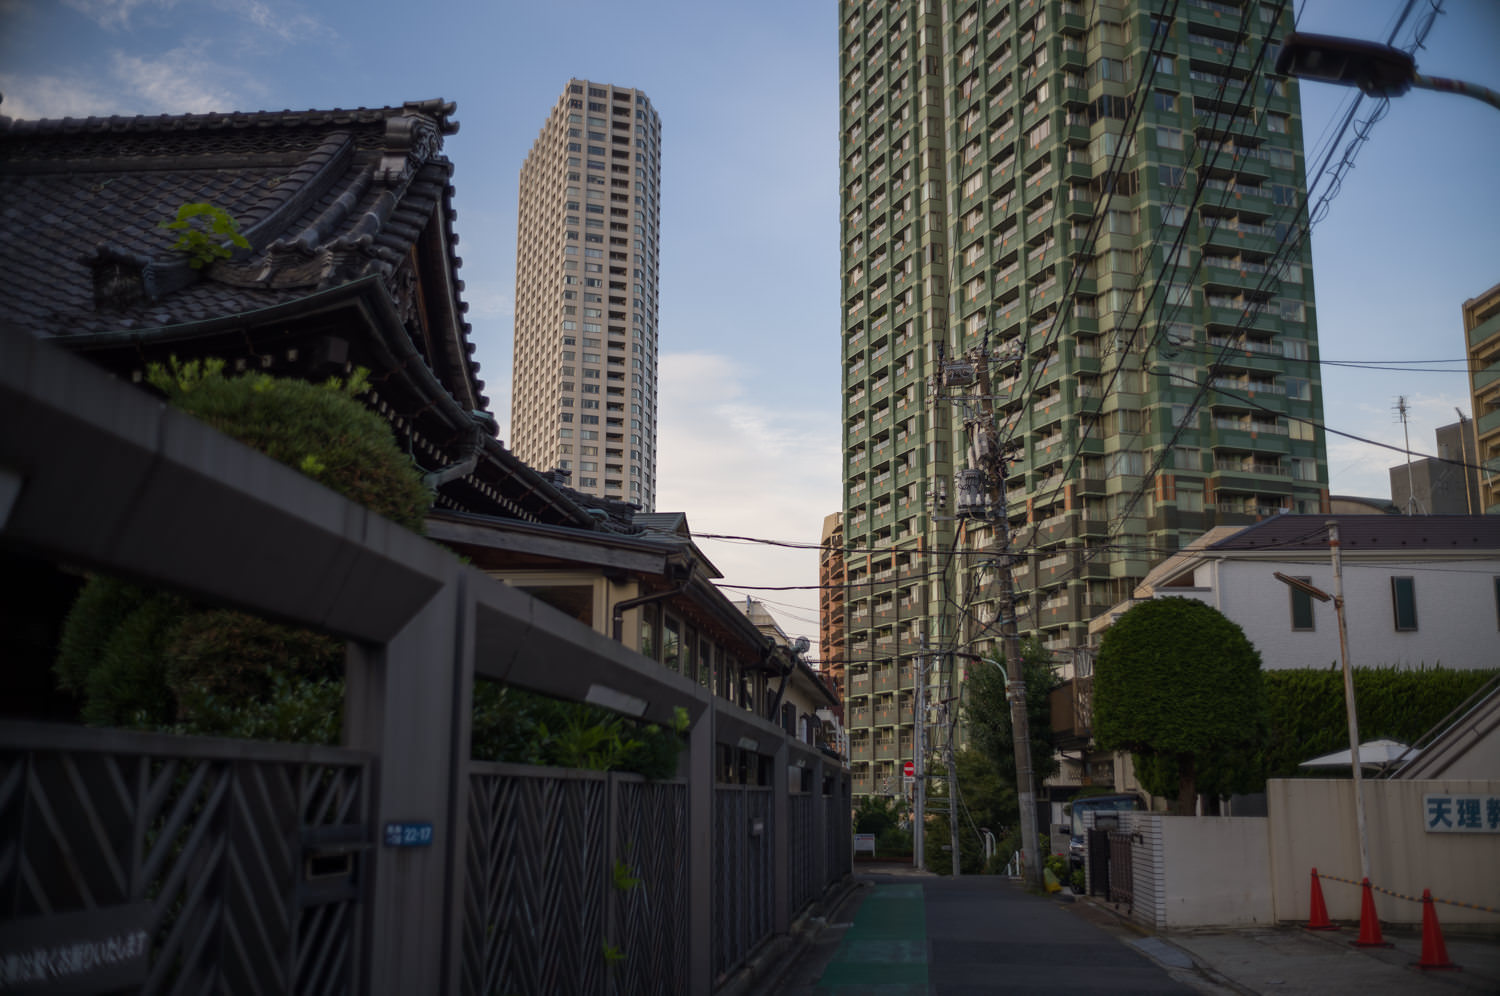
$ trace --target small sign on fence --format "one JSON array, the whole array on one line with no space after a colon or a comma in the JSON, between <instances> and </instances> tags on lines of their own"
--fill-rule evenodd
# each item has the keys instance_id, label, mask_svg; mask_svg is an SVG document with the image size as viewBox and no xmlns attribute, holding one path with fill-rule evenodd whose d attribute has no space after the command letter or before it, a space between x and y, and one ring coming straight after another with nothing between
<instances>
[{"instance_id":1,"label":"small sign on fence","mask_svg":"<svg viewBox=\"0 0 1500 996\"><path fill-rule=\"evenodd\" d=\"M0 926L0 991L33 993L96 992L133 988L146 981L149 966L150 932L153 921L151 904L143 903L23 919Z\"/></svg>"},{"instance_id":2,"label":"small sign on fence","mask_svg":"<svg viewBox=\"0 0 1500 996\"><path fill-rule=\"evenodd\" d=\"M1429 833L1500 833L1500 795L1456 794L1429 794L1423 796L1424 828Z\"/></svg>"},{"instance_id":3,"label":"small sign on fence","mask_svg":"<svg viewBox=\"0 0 1500 996\"><path fill-rule=\"evenodd\" d=\"M403 823L386 823L384 829L384 844L388 847L401 847L430 846L433 841L433 827L431 823L421 822L405 822Z\"/></svg>"},{"instance_id":4,"label":"small sign on fence","mask_svg":"<svg viewBox=\"0 0 1500 996\"><path fill-rule=\"evenodd\" d=\"M857 854L863 852L867 852L872 855L876 854L876 835L867 833L855 833L854 838L853 852Z\"/></svg>"}]
</instances>

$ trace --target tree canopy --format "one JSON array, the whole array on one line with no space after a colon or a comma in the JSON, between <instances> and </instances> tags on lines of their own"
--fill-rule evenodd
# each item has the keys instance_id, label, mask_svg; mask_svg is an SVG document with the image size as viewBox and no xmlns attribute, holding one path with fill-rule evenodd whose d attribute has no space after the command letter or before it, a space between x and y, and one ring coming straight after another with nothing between
<instances>
[{"instance_id":1,"label":"tree canopy","mask_svg":"<svg viewBox=\"0 0 1500 996\"><path fill-rule=\"evenodd\" d=\"M1257 790L1264 785L1264 749L1267 733L1267 699L1260 668L1260 655L1239 626L1208 604L1184 597L1145 601L1131 608L1104 634L1095 663L1093 735L1100 748L1133 752L1140 783L1153 794L1177 799L1180 810L1191 811L1197 791L1216 797Z\"/></svg>"},{"instance_id":2,"label":"tree canopy","mask_svg":"<svg viewBox=\"0 0 1500 996\"><path fill-rule=\"evenodd\" d=\"M1016 767L1010 708L1006 695L1007 678L1003 657L974 662L965 679L963 716L971 746L991 761L997 778L1016 792ZM1050 654L1037 640L1025 642L1022 648L1022 675L1025 683L1034 788L1059 769L1051 743L1049 693L1061 683L1052 666Z\"/></svg>"}]
</instances>

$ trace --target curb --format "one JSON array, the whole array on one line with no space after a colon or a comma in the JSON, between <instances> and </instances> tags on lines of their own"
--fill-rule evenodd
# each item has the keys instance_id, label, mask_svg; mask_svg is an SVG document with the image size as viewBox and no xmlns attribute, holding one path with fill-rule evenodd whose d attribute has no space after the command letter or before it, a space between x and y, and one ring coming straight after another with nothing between
<instances>
[{"instance_id":1,"label":"curb","mask_svg":"<svg viewBox=\"0 0 1500 996\"><path fill-rule=\"evenodd\" d=\"M1079 895L1073 898L1081 905L1106 913L1115 920L1121 933L1135 935L1135 941L1121 939L1124 943L1185 984L1191 984L1181 977L1184 973L1193 975L1204 982L1242 996L1257 996L1254 990L1248 989L1217 971L1192 952L1173 942L1170 936L1152 931L1106 901L1100 901L1097 896ZM1155 949L1159 945L1169 946L1173 951L1189 962L1190 968L1159 957ZM1146 944L1145 941L1153 941L1157 944Z\"/></svg>"},{"instance_id":2,"label":"curb","mask_svg":"<svg viewBox=\"0 0 1500 996\"><path fill-rule=\"evenodd\" d=\"M775 991L781 980L798 960L825 925L827 914L837 910L861 885L852 873L805 907L793 920L786 934L776 935L764 942L734 974L715 990L715 996L744 996Z\"/></svg>"}]
</instances>

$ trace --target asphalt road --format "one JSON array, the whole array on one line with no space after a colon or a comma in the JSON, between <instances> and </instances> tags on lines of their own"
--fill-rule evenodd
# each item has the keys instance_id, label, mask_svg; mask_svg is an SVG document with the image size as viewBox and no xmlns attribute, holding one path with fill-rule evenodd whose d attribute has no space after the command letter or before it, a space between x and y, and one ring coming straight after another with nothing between
<instances>
[{"instance_id":1,"label":"asphalt road","mask_svg":"<svg viewBox=\"0 0 1500 996\"><path fill-rule=\"evenodd\" d=\"M1030 895L1005 878L989 876L958 879L873 875L832 917L803 957L785 974L778 992L784 996L974 996L978 994L1060 992L1069 996L1190 993L1195 992L1129 945L1120 934L1078 915L1054 899Z\"/></svg>"}]
</instances>

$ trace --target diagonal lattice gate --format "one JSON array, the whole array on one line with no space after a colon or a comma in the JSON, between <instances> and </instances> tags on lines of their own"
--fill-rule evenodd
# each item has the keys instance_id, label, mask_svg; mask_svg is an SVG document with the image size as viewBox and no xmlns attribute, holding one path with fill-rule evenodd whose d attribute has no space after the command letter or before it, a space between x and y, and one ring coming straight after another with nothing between
<instances>
[{"instance_id":1,"label":"diagonal lattice gate","mask_svg":"<svg viewBox=\"0 0 1500 996\"><path fill-rule=\"evenodd\" d=\"M665 994L687 993L687 786L679 782L649 783L637 775L476 762L471 767L461 990L466 993Z\"/></svg>"},{"instance_id":2,"label":"diagonal lattice gate","mask_svg":"<svg viewBox=\"0 0 1500 996\"><path fill-rule=\"evenodd\" d=\"M152 993L356 993L364 855L369 842L368 757L358 751L93 730L57 730L36 724L10 724L0 745L0 896L8 923L5 958L8 986L21 991L47 980Z\"/></svg>"}]
</instances>

